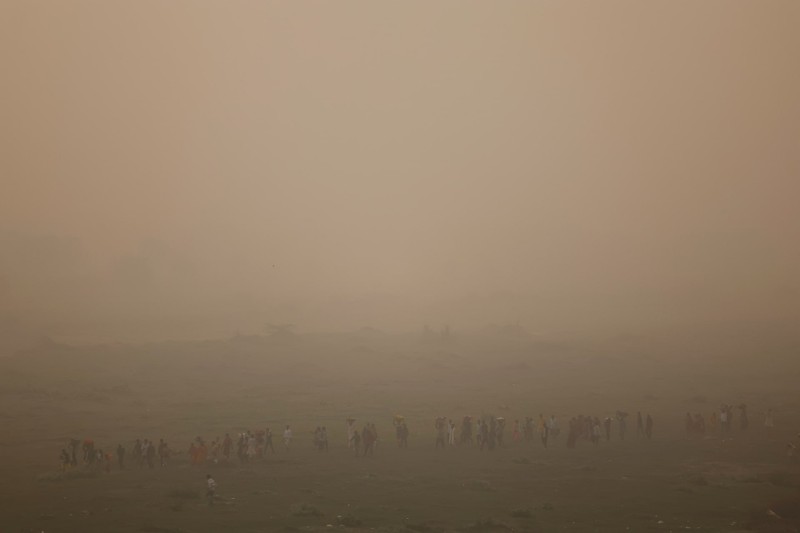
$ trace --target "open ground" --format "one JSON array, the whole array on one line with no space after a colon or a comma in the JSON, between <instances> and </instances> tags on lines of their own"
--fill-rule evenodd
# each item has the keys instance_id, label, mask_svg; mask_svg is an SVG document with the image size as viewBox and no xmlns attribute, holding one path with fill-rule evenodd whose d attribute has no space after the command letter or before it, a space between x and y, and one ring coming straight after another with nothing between
<instances>
[{"instance_id":1,"label":"open ground","mask_svg":"<svg viewBox=\"0 0 800 533\"><path fill-rule=\"evenodd\" d=\"M796 531L800 522L800 462L787 455L787 444L797 439L800 404L790 351L772 350L757 359L726 353L701 358L651 339L618 338L595 341L496 334L446 339L388 335L366 329L349 335L309 335L241 336L219 341L73 347L54 343L0 361L1 477L3 481L2 532L99 531L201 532L208 531L478 531ZM585 441L568 450L563 434L546 449L539 443L510 442L511 420L555 414L564 428L569 418L581 414L604 417L619 411L651 413L655 421L653 440L636 437L634 421L624 442L615 433L596 447ZM176 452L167 468L93 471L82 468L60 474L57 455L70 439L87 437L109 452L122 443L129 451L135 438L165 439ZM212 438L266 427L274 429L277 453L251 463L190 465L185 452L194 437ZM490 452L464 446L435 451L434 418L490 415L509 419L505 447ZM723 403L748 404L751 428L690 438L683 429L685 412L709 415ZM373 457L357 457L346 447L345 418L376 423L380 440ZM391 421L394 414L405 415L410 430L409 449L397 448ZM325 454L310 445L314 427L327 425L331 446ZM203 494L206 473L217 479L217 504L208 508ZM296 438L287 452L280 445L280 428L291 423ZM762 419L767 408L776 411L776 428L766 431Z\"/></svg>"}]
</instances>

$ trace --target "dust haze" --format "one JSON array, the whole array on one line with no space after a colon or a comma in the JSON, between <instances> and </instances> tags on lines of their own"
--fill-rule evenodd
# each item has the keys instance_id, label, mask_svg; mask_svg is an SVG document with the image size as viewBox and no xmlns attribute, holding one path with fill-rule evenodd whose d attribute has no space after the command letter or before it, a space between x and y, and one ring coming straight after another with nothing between
<instances>
[{"instance_id":1,"label":"dust haze","mask_svg":"<svg viewBox=\"0 0 800 533\"><path fill-rule=\"evenodd\" d=\"M12 521L22 529L102 530L127 519L134 531L203 531L203 520L182 522L175 509L146 523L93 509L80 526L64 518L85 509L41 509L42 499L60 496L73 482L113 493L127 474L148 485L147 469L102 478L38 480L69 439L91 437L108 450L142 437L189 440L253 431L269 420L276 435L290 421L303 433L328 419L333 453L352 454L342 433L347 416L379 426L378 477L348 495L369 500L385 476L410 492L395 495L414 509L416 487L403 474L424 469L433 485L459 471L461 486L475 489L443 513L405 517L408 531L549 530L571 522L574 530L658 529L657 511L642 502L638 518L615 521L571 493L574 474L602 476L605 463L622 461L625 480L660 461L652 476L670 476L691 461L696 506L675 503L691 524L714 531L731 522L769 528L763 511L800 482L796 459L787 464L785 448L798 432L796 384L800 343L800 61L800 2L746 2L376 1L7 1L0 3L0 351L5 445L23 447L29 466L6 470L8 476L34 491ZM343 502L310 502L343 475L313 451L268 466L288 486L312 491L278 500L283 522L237 517L215 525L241 531L321 529L344 512ZM441 464L432 454L435 418L468 416L508 420L500 470L472 475L454 455ZM630 411L655 414L659 451L598 445L608 456L575 466L565 443L568 421L581 413L600 420ZM724 433L684 436L683 411L721 414L728 405L748 405L759 436L727 440ZM542 459L542 446L511 442L512 421L554 410L564 431L552 459ZM760 517L728 517L710 492L727 483L722 462L738 471L736 481L784 476L759 500L754 482L733 499ZM554 510L498 509L530 489L512 470L542 467L540 474L577 498L542 496ZM406 507L373 500L352 514L366 527L400 527ZM178 455L173 479L162 474L157 494L196 483L188 456ZM392 416L402 411L411 429L411 456L393 442ZM675 496L675 479L660 478L630 490ZM223 469L219 494L254 494L248 477L238 486ZM479 509L483 496L492 500L482 515L463 517L460 509ZM234 462L241 471L263 475L263 464ZM579 505L583 517L558 515L562 505ZM324 519L295 507L304 498ZM761 432L774 410L778 429ZM52 427L53 435L36 434L33 423ZM723 474L707 466L717 453ZM138 492L119 498L140 503Z\"/></svg>"},{"instance_id":2,"label":"dust haze","mask_svg":"<svg viewBox=\"0 0 800 533\"><path fill-rule=\"evenodd\" d=\"M798 7L793 3L704 2L700 5L501 2L305 3L5 2L2 8L3 117L2 138L2 312L7 331L24 327L52 337L155 339L236 331L260 332L263 323L294 323L306 330L333 331L367 326L403 332L426 323L479 327L492 322L519 322L540 331L601 327L628 329L670 324L795 321L799 314L800 220L796 213L800 164L800 70L796 65Z\"/></svg>"}]
</instances>

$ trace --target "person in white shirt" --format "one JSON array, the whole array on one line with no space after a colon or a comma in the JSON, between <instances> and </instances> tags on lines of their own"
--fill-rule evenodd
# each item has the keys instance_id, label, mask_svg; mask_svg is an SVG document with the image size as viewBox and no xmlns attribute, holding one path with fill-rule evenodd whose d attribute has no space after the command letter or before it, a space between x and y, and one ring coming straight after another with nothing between
<instances>
[{"instance_id":1,"label":"person in white shirt","mask_svg":"<svg viewBox=\"0 0 800 533\"><path fill-rule=\"evenodd\" d=\"M556 419L555 415L551 415L551 417L547 421L547 425L549 432L550 436L554 437L554 438L558 436L559 431L557 419Z\"/></svg>"},{"instance_id":2,"label":"person in white shirt","mask_svg":"<svg viewBox=\"0 0 800 533\"><path fill-rule=\"evenodd\" d=\"M248 460L253 460L256 456L256 440L255 435L248 435L246 441L246 451Z\"/></svg>"},{"instance_id":3,"label":"person in white shirt","mask_svg":"<svg viewBox=\"0 0 800 533\"><path fill-rule=\"evenodd\" d=\"M208 506L212 506L214 500L216 488L216 483L214 479L213 479L209 473L206 477L207 479L207 490L206 494L208 501Z\"/></svg>"},{"instance_id":4,"label":"person in white shirt","mask_svg":"<svg viewBox=\"0 0 800 533\"><path fill-rule=\"evenodd\" d=\"M284 442L285 450L288 451L290 442L292 438L292 431L290 427L290 425L286 425L286 427L283 433L283 438Z\"/></svg>"}]
</instances>

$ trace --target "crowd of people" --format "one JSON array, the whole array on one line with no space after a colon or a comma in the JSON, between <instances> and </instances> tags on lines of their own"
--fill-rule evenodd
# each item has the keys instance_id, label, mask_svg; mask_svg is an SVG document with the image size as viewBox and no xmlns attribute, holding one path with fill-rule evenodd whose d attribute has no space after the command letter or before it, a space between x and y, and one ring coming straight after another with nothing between
<instances>
[{"instance_id":1,"label":"crowd of people","mask_svg":"<svg viewBox=\"0 0 800 533\"><path fill-rule=\"evenodd\" d=\"M227 432L223 438L217 437L207 445L204 439L199 436L189 445L188 454L190 465L202 465L208 462L215 463L222 461L230 461L234 453L239 462L244 463L263 458L267 453L275 453L272 430L268 427L260 430L247 430L238 434L235 439ZM288 445L291 440L291 429L287 424L285 434L285 445L288 450Z\"/></svg>"},{"instance_id":2,"label":"crowd of people","mask_svg":"<svg viewBox=\"0 0 800 533\"><path fill-rule=\"evenodd\" d=\"M704 436L707 432L712 433L729 433L735 424L734 421L734 415L738 411L739 420L738 424L741 431L749 429L749 422L747 405L743 403L737 406L722 404L719 409L712 412L707 418L700 413L693 413L687 412L685 418L685 426L687 434L695 436ZM765 414L764 423L764 428L769 429L774 427L774 416L773 412L770 408Z\"/></svg>"},{"instance_id":3,"label":"crowd of people","mask_svg":"<svg viewBox=\"0 0 800 533\"><path fill-rule=\"evenodd\" d=\"M81 441L73 438L61 452L60 461L63 470L83 466L109 471L115 461L119 469L167 467L175 453L165 440L135 439L129 457L124 445L119 443L114 452L97 448L91 437ZM234 438L228 433L209 442L199 435L190 443L186 453L190 465L197 466L231 461L233 456L241 463L262 459L268 454L275 454L272 429L268 428L242 431ZM432 441L434 450L459 447L472 447L489 451L505 446L506 418L489 415L477 417L463 416L459 426L451 418L439 417L434 418ZM568 420L566 432L566 447L572 449L585 440L597 447L602 440L610 441L616 433L616 439L625 440L627 433L628 413L623 410L605 417L578 415ZM706 418L700 413L685 413L685 426L688 436L701 436L714 432L725 435L736 425L744 432L749 426L747 406L743 404L736 406L724 404ZM546 416L539 414L538 419L530 416L514 420L511 432L511 443L532 443L537 437L545 449L561 434L559 419L554 415ZM356 457L374 456L378 441L378 432L374 423L368 422L359 429L355 418L347 418L345 425L346 433L346 445ZM636 413L636 437L649 440L653 437L654 421L651 414ZM404 416L395 415L392 421L398 448L408 448L409 430ZM317 426L312 433L311 442L313 448L320 452L327 452L329 448L328 430L326 426ZM283 431L283 449L287 453L292 445L293 435L291 425L286 425ZM765 413L764 428L773 428L775 424L772 409ZM788 455L793 456L799 445L791 442L788 447ZM738 415L738 424L734 423L734 415Z\"/></svg>"},{"instance_id":4,"label":"crowd of people","mask_svg":"<svg viewBox=\"0 0 800 533\"><path fill-rule=\"evenodd\" d=\"M78 453L79 448L82 459L79 464L100 469L110 472L115 456L112 452L95 447L94 439L87 438L82 441L75 439L70 439L68 446L61 450L60 461L62 471L79 466ZM164 440L160 439L158 445L147 439L136 439L131 452L133 463L137 468L154 468L156 457L158 457L160 467L166 467L172 451ZM127 451L123 445L119 444L116 449L116 461L119 469L124 469Z\"/></svg>"},{"instance_id":5,"label":"crowd of people","mask_svg":"<svg viewBox=\"0 0 800 533\"><path fill-rule=\"evenodd\" d=\"M356 457L360 455L365 456L370 456L374 455L375 450L378 439L377 429L373 423L367 423L360 432L353 427L351 431L351 420L354 426L355 420L353 419L348 419L348 447L353 449Z\"/></svg>"}]
</instances>

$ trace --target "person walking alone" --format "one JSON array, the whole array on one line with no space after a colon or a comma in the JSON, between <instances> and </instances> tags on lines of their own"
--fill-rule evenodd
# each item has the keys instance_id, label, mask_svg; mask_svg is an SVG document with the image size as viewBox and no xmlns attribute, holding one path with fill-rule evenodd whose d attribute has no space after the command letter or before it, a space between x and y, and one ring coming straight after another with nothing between
<instances>
[{"instance_id":1,"label":"person walking alone","mask_svg":"<svg viewBox=\"0 0 800 533\"><path fill-rule=\"evenodd\" d=\"M206 479L207 485L207 489L206 494L208 502L208 506L213 506L214 499L216 490L216 486L217 486L215 481L210 474L207 474Z\"/></svg>"}]
</instances>

